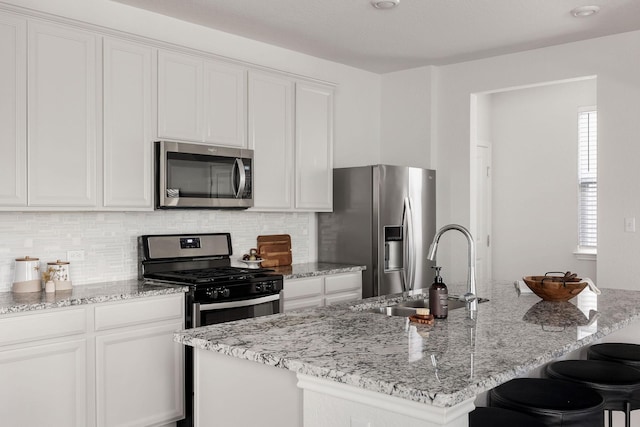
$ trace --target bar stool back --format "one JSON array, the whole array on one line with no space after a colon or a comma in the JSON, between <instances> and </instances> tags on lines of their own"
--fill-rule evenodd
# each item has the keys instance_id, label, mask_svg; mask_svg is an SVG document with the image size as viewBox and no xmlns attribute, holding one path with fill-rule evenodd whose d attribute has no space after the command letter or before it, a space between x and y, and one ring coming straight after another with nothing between
<instances>
[{"instance_id":1,"label":"bar stool back","mask_svg":"<svg viewBox=\"0 0 640 427\"><path fill-rule=\"evenodd\" d=\"M604 399L598 392L583 386L562 380L536 378L518 378L503 384L491 390L488 395L489 406L503 408L525 413L536 418L548 427L604 427Z\"/></svg>"},{"instance_id":2,"label":"bar stool back","mask_svg":"<svg viewBox=\"0 0 640 427\"><path fill-rule=\"evenodd\" d=\"M609 411L609 427L612 421L611 411L623 411L625 414L626 426L630 427L630 410L640 409L640 370L624 365L613 362L598 360L566 360L552 363L546 366L546 373L551 378L566 380L594 389L602 395L605 401L605 409Z\"/></svg>"},{"instance_id":3,"label":"bar stool back","mask_svg":"<svg viewBox=\"0 0 640 427\"><path fill-rule=\"evenodd\" d=\"M627 343L603 343L590 346L587 353L587 358L591 360L603 360L620 363L638 368L640 369L640 345Z\"/></svg>"},{"instance_id":4,"label":"bar stool back","mask_svg":"<svg viewBox=\"0 0 640 427\"><path fill-rule=\"evenodd\" d=\"M497 426L506 427L545 427L545 424L533 417L526 414L502 408L488 407L478 407L469 414L469 427L493 427Z\"/></svg>"}]
</instances>

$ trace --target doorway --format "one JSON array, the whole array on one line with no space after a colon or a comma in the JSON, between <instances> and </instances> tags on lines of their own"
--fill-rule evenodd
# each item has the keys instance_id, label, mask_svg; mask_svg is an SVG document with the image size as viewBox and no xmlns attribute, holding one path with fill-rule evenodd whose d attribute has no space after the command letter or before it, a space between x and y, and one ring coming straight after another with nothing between
<instances>
[{"instance_id":1,"label":"doorway","mask_svg":"<svg viewBox=\"0 0 640 427\"><path fill-rule=\"evenodd\" d=\"M471 209L477 246L476 265L479 283L495 280L513 281L530 274L543 274L548 271L573 271L584 277L595 277L595 260L580 259L574 255L577 245L578 221L577 153L578 111L581 106L596 105L596 78L585 78L471 95L471 107Z\"/></svg>"}]
</instances>

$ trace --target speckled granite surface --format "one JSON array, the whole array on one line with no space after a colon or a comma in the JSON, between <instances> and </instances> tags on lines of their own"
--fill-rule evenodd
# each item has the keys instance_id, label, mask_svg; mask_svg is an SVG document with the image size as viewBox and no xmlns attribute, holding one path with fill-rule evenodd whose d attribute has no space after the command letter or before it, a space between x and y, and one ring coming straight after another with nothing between
<instances>
[{"instance_id":1,"label":"speckled granite surface","mask_svg":"<svg viewBox=\"0 0 640 427\"><path fill-rule=\"evenodd\" d=\"M16 293L8 292L0 293L0 315L21 312L96 303L185 292L188 291L188 287L157 284L135 280L108 282L95 284L75 286L71 290L52 293L39 292L35 293Z\"/></svg>"},{"instance_id":2,"label":"speckled granite surface","mask_svg":"<svg viewBox=\"0 0 640 427\"><path fill-rule=\"evenodd\" d=\"M361 266L346 264L327 263L311 262L312 263L294 264L290 266L275 267L274 270L283 275L284 279L294 279L299 278L320 276L324 275L345 273L361 271L367 268L365 266Z\"/></svg>"},{"instance_id":3,"label":"speckled granite surface","mask_svg":"<svg viewBox=\"0 0 640 427\"><path fill-rule=\"evenodd\" d=\"M464 308L450 311L448 320L436 321L435 326L415 325L400 317L390 317L365 310L386 304L386 298L373 298L357 304L326 307L210 326L179 332L174 339L184 344L355 386L369 390L441 407L450 407L588 344L640 318L640 291L604 289L599 297L587 290L568 303L554 304L542 303L534 294L518 294L512 284L495 284L489 287L489 301L479 305L476 321L470 320ZM419 296L397 295L388 299L395 301ZM450 289L450 294L462 290Z\"/></svg>"}]
</instances>

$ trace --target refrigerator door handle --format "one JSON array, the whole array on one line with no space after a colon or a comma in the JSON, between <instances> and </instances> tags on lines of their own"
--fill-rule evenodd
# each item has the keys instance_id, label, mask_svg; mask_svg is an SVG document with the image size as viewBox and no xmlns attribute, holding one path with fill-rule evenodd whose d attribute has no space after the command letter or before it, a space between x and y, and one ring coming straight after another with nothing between
<instances>
[{"instance_id":1,"label":"refrigerator door handle","mask_svg":"<svg viewBox=\"0 0 640 427\"><path fill-rule=\"evenodd\" d=\"M408 277L408 283L402 286L406 291L408 286L409 290L413 290L415 277L415 243L413 233L414 229L413 218L413 213L410 199L407 196L404 201L404 205L403 226L405 221L407 225L406 229L407 231L404 237L406 243L405 246L407 250L406 258L408 259L408 262L403 270L405 277L406 282Z\"/></svg>"},{"instance_id":2,"label":"refrigerator door handle","mask_svg":"<svg viewBox=\"0 0 640 427\"><path fill-rule=\"evenodd\" d=\"M408 247L406 239L408 232L409 225L408 224L408 219L409 211L408 200L409 199L405 198L403 203L402 224L402 267L400 271L400 276L402 289L403 293L407 291L407 270L409 261L408 258Z\"/></svg>"}]
</instances>

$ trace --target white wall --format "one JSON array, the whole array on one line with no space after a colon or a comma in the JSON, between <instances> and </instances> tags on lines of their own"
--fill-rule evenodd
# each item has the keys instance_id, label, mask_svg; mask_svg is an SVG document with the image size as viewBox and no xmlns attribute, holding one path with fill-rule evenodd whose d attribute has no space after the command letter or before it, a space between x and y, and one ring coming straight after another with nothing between
<instances>
[{"instance_id":1,"label":"white wall","mask_svg":"<svg viewBox=\"0 0 640 427\"><path fill-rule=\"evenodd\" d=\"M487 108L491 117L492 163L492 257L493 280L512 281L526 275L539 275L549 271L574 271L581 277L596 277L595 261L578 260L573 254L578 243L578 204L577 171L578 134L577 115L579 107L596 105L596 79L575 81L496 93L489 96L490 104Z\"/></svg>"},{"instance_id":2,"label":"white wall","mask_svg":"<svg viewBox=\"0 0 640 427\"><path fill-rule=\"evenodd\" d=\"M432 78L434 67L422 67L382 75L381 130L381 139L380 162L386 164L427 168L431 168L432 164L431 146L432 116L432 98L431 93L433 85Z\"/></svg>"},{"instance_id":3,"label":"white wall","mask_svg":"<svg viewBox=\"0 0 640 427\"><path fill-rule=\"evenodd\" d=\"M135 277L137 258L134 243L135 237L143 233L225 231L231 232L236 253L254 246L257 234L290 233L294 241L294 262L314 261L316 255L315 216L311 214L261 214L249 212L209 211L192 211L180 213L156 212L142 214L128 213L0 213L0 226L2 241L0 248L0 292L10 286L14 258L26 255L37 256L46 261L66 258L66 249L86 249L86 261L72 266L72 278L78 284ZM0 0L0 6L12 10L25 8L157 40L182 46L268 68L332 82L337 85L335 97L334 167L354 166L379 163L380 141L380 75L192 24L106 0Z\"/></svg>"},{"instance_id":4,"label":"white wall","mask_svg":"<svg viewBox=\"0 0 640 427\"><path fill-rule=\"evenodd\" d=\"M598 286L640 289L639 275L640 233L624 233L623 218L640 216L640 169L638 165L640 146L637 142L640 130L640 32L636 31L602 38L441 67L437 71L437 82L435 89L437 112L435 119L437 152L435 165L438 170L438 223L443 224L449 222L470 223L470 96L475 93L494 92L504 89L597 75L597 94L599 118L599 220L597 279ZM466 260L466 250L459 241L438 253L445 258L440 263L460 273L458 278L464 280Z\"/></svg>"}]
</instances>

